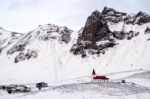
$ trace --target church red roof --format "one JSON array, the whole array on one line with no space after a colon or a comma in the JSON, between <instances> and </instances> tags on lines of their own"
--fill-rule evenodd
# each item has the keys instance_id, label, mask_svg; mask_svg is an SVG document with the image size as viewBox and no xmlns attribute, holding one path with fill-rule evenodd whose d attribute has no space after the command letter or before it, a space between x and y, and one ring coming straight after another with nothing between
<instances>
[{"instance_id":1,"label":"church red roof","mask_svg":"<svg viewBox=\"0 0 150 99\"><path fill-rule=\"evenodd\" d=\"M94 77L92 78L94 79L98 79L107 80L109 79L105 76L96 76Z\"/></svg>"}]
</instances>

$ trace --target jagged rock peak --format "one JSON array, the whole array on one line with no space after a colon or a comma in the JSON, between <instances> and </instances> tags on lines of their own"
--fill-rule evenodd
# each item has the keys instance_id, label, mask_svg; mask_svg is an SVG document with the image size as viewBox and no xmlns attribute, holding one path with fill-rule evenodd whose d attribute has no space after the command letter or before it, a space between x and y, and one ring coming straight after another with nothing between
<instances>
[{"instance_id":1,"label":"jagged rock peak","mask_svg":"<svg viewBox=\"0 0 150 99\"><path fill-rule=\"evenodd\" d=\"M117 12L112 8L104 7L103 11L102 9L102 14L106 14L110 12Z\"/></svg>"},{"instance_id":2,"label":"jagged rock peak","mask_svg":"<svg viewBox=\"0 0 150 99\"><path fill-rule=\"evenodd\" d=\"M99 16L100 14L101 13L97 10L96 10L92 12L92 15L95 16Z\"/></svg>"},{"instance_id":3,"label":"jagged rock peak","mask_svg":"<svg viewBox=\"0 0 150 99\"><path fill-rule=\"evenodd\" d=\"M116 14L125 15L127 14L122 12L116 11L116 10L112 8L104 7L103 11L102 9L102 14L109 15L113 15L115 14L118 15Z\"/></svg>"},{"instance_id":4,"label":"jagged rock peak","mask_svg":"<svg viewBox=\"0 0 150 99\"><path fill-rule=\"evenodd\" d=\"M149 16L147 13L140 11L136 14L136 17L143 16Z\"/></svg>"},{"instance_id":5,"label":"jagged rock peak","mask_svg":"<svg viewBox=\"0 0 150 99\"><path fill-rule=\"evenodd\" d=\"M150 15L144 12L141 11L139 12L135 15L135 20L134 24L142 25L143 24L150 22Z\"/></svg>"},{"instance_id":6,"label":"jagged rock peak","mask_svg":"<svg viewBox=\"0 0 150 99\"><path fill-rule=\"evenodd\" d=\"M85 26L86 27L87 27L91 24L96 22L100 17L101 13L97 10L95 10L87 19Z\"/></svg>"},{"instance_id":7,"label":"jagged rock peak","mask_svg":"<svg viewBox=\"0 0 150 99\"><path fill-rule=\"evenodd\" d=\"M41 40L46 40L44 41L51 39L56 39L63 42L68 43L70 41L71 37L70 36L73 31L71 30L65 26L60 26L53 24L46 24L44 25L38 25L38 27L28 33L29 34L33 36L36 36L37 37Z\"/></svg>"}]
</instances>

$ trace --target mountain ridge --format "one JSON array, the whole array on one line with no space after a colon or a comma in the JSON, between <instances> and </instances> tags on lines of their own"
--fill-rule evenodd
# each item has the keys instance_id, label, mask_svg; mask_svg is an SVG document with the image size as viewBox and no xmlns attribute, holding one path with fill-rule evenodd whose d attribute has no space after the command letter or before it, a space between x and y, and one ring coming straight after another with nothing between
<instances>
[{"instance_id":1,"label":"mountain ridge","mask_svg":"<svg viewBox=\"0 0 150 99\"><path fill-rule=\"evenodd\" d=\"M88 75L90 75L93 68L100 74L104 74L112 72L116 72L129 70L142 69L148 69L150 65L149 59L150 49L150 25L149 20L145 21L133 21L133 18L125 19L128 18L128 14L112 10L108 8L104 8L105 10L101 12L95 11L88 17L84 27L79 32L73 31L70 29L52 24L48 24L40 26L29 32L21 35L15 34L15 39L11 39L10 35L3 37L8 38L4 45L4 43L0 43L2 49L0 55L0 76L1 80L7 83L8 79L10 79L10 82L28 82L43 81L54 82L60 80ZM8 34L12 34L9 31ZM11 44L7 43L11 41ZM1 34L0 39L1 41Z\"/></svg>"}]
</instances>

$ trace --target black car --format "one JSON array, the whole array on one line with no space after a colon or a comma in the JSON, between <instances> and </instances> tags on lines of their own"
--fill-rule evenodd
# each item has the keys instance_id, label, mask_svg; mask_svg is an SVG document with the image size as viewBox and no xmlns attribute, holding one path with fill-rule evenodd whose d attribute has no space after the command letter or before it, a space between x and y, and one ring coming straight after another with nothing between
<instances>
[{"instance_id":1,"label":"black car","mask_svg":"<svg viewBox=\"0 0 150 99\"><path fill-rule=\"evenodd\" d=\"M36 84L36 89L37 87L40 91L42 89L40 88L47 87L48 87L48 84L44 82L41 82Z\"/></svg>"}]
</instances>

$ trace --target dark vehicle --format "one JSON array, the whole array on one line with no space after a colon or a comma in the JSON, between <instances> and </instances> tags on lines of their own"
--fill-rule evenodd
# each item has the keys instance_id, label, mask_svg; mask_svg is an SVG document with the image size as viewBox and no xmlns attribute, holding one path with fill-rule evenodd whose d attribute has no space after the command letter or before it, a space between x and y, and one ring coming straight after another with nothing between
<instances>
[{"instance_id":1,"label":"dark vehicle","mask_svg":"<svg viewBox=\"0 0 150 99\"><path fill-rule=\"evenodd\" d=\"M17 93L18 92L15 88L11 87L7 87L7 91L9 94L13 93Z\"/></svg>"},{"instance_id":2,"label":"dark vehicle","mask_svg":"<svg viewBox=\"0 0 150 99\"><path fill-rule=\"evenodd\" d=\"M9 94L14 93L21 93L30 92L31 90L32 89L26 86L20 85L9 85L11 86L7 86L6 89Z\"/></svg>"},{"instance_id":3,"label":"dark vehicle","mask_svg":"<svg viewBox=\"0 0 150 99\"><path fill-rule=\"evenodd\" d=\"M1 87L0 85L0 90L5 90L6 88L6 86L2 85Z\"/></svg>"},{"instance_id":4,"label":"dark vehicle","mask_svg":"<svg viewBox=\"0 0 150 99\"><path fill-rule=\"evenodd\" d=\"M121 83L126 83L126 81L125 80L121 80Z\"/></svg>"},{"instance_id":5,"label":"dark vehicle","mask_svg":"<svg viewBox=\"0 0 150 99\"><path fill-rule=\"evenodd\" d=\"M44 82L41 82L36 84L36 89L37 87L40 91L42 89L40 88L47 87L48 87L48 84Z\"/></svg>"}]
</instances>

